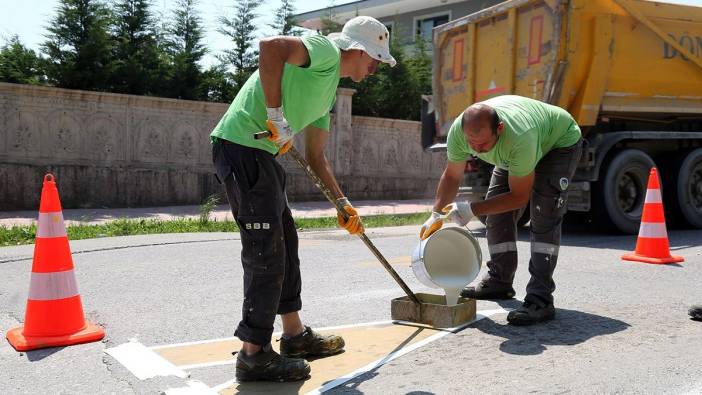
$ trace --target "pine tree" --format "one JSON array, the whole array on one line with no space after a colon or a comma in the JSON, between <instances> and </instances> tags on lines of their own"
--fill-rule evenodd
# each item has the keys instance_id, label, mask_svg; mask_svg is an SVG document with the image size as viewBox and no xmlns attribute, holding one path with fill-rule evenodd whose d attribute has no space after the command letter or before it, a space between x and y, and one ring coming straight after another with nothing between
<instances>
[{"instance_id":1,"label":"pine tree","mask_svg":"<svg viewBox=\"0 0 702 395\"><path fill-rule=\"evenodd\" d=\"M202 21L196 10L197 0L177 0L171 23L168 29L166 46L169 54L171 65L170 75L166 92L169 97L192 100L201 97L201 84L202 72L199 63L207 51L202 43L203 35Z\"/></svg>"},{"instance_id":2,"label":"pine tree","mask_svg":"<svg viewBox=\"0 0 702 395\"><path fill-rule=\"evenodd\" d=\"M301 29L297 28L295 23L294 14L295 8L292 0L282 0L281 5L275 12L275 16L274 23L270 25L279 35L292 36L300 36L302 33Z\"/></svg>"},{"instance_id":3,"label":"pine tree","mask_svg":"<svg viewBox=\"0 0 702 395\"><path fill-rule=\"evenodd\" d=\"M114 92L144 95L158 92L158 82L162 77L163 69L161 51L157 44L157 35L155 22L150 9L150 0L118 0L114 7L115 16L113 30L115 68L111 81L112 88Z\"/></svg>"},{"instance_id":4,"label":"pine tree","mask_svg":"<svg viewBox=\"0 0 702 395\"><path fill-rule=\"evenodd\" d=\"M321 29L317 32L323 35L327 35L330 33L340 32L343 28L343 24L336 22L334 19L336 15L333 11L334 5L334 1L330 1L327 9L324 15L320 19L321 25Z\"/></svg>"},{"instance_id":5,"label":"pine tree","mask_svg":"<svg viewBox=\"0 0 702 395\"><path fill-rule=\"evenodd\" d=\"M212 66L204 72L203 72L200 91L202 100L217 102L223 102L227 103L232 101L235 95L235 88L232 79L231 73L227 72L225 64L220 64Z\"/></svg>"},{"instance_id":6,"label":"pine tree","mask_svg":"<svg viewBox=\"0 0 702 395\"><path fill-rule=\"evenodd\" d=\"M60 4L56 10L57 14L51 22L47 29L49 33L47 39L42 48L49 58L47 66L47 75L51 83L64 88L96 90L103 91L109 89L109 81L113 66L112 57L112 44L108 31L111 19L111 12L104 4L97 0L60 0Z\"/></svg>"},{"instance_id":7,"label":"pine tree","mask_svg":"<svg viewBox=\"0 0 702 395\"><path fill-rule=\"evenodd\" d=\"M396 66L392 68L384 64L380 64L375 74L366 78L361 83L354 83L348 79L343 79L339 86L355 88L357 92L353 97L353 111L355 115L359 115L410 120L418 120L420 116L421 104L421 94L428 94L431 90L431 59L426 52L426 46L422 43L416 45L410 55L407 55L405 49L398 38L402 36L403 27L396 20L394 24L395 29L391 35L390 46L390 52L397 62Z\"/></svg>"},{"instance_id":8,"label":"pine tree","mask_svg":"<svg viewBox=\"0 0 702 395\"><path fill-rule=\"evenodd\" d=\"M258 15L254 12L260 3L250 0L238 0L235 9L235 15L230 18L222 15L219 20L221 27L216 31L232 39L234 45L233 49L224 51L224 55L219 58L222 62L229 65L233 68L233 78L235 85L235 90L238 91L253 72L256 70L258 61L258 51L253 49L253 41L255 38L256 27L254 24L254 20Z\"/></svg>"},{"instance_id":9,"label":"pine tree","mask_svg":"<svg viewBox=\"0 0 702 395\"><path fill-rule=\"evenodd\" d=\"M44 69L43 71L44 61L32 50L27 48L20 42L19 38L16 34L8 40L0 49L0 81L13 83L39 85L45 83Z\"/></svg>"}]
</instances>

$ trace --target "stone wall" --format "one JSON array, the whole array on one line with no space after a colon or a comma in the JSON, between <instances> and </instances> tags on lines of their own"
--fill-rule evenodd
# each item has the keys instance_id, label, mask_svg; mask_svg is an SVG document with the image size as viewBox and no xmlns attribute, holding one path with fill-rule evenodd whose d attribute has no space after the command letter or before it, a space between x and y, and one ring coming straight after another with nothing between
<instances>
[{"instance_id":1,"label":"stone wall","mask_svg":"<svg viewBox=\"0 0 702 395\"><path fill-rule=\"evenodd\" d=\"M209 134L229 105L223 104L71 90L0 83L0 210L37 209L43 174L49 170L56 176L64 208L111 207L137 207L167 205L199 204L210 194L222 192L212 173ZM401 199L430 197L433 193L445 160L445 155L424 153L420 146L420 126L418 122L351 116L351 98L354 90L340 89L326 149L326 154L343 189L351 199ZM293 161L284 156L281 160L289 173L288 192L290 200L317 200L324 199ZM299 136L294 144L303 150L304 140Z\"/></svg>"}]
</instances>

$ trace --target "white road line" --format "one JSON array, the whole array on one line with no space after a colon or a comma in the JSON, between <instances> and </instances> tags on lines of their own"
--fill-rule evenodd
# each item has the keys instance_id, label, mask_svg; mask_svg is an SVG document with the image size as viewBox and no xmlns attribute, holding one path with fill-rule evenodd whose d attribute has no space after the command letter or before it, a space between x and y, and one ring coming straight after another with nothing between
<instances>
[{"instance_id":1,"label":"white road line","mask_svg":"<svg viewBox=\"0 0 702 395\"><path fill-rule=\"evenodd\" d=\"M423 340L401 349L395 352L377 360L355 371L329 382L323 386L307 393L306 395L317 395L343 384L352 379L387 363L395 359L419 348L443 337L449 334L454 333L480 320L496 314L507 312L507 310L501 309L495 309L493 310L479 311L476 315L475 319L462 325L457 327L452 331L442 331Z\"/></svg>"},{"instance_id":2,"label":"white road line","mask_svg":"<svg viewBox=\"0 0 702 395\"><path fill-rule=\"evenodd\" d=\"M157 376L175 376L183 378L188 377L186 373L153 351L149 349L137 341L133 339L131 341L113 348L105 349L104 352L113 357L139 379L143 380Z\"/></svg>"},{"instance_id":3,"label":"white road line","mask_svg":"<svg viewBox=\"0 0 702 395\"><path fill-rule=\"evenodd\" d=\"M210 367L216 366L229 365L233 365L236 361L235 357L228 360L211 362L205 363L186 365L176 365L181 369L187 371L195 369Z\"/></svg>"},{"instance_id":4,"label":"white road line","mask_svg":"<svg viewBox=\"0 0 702 395\"><path fill-rule=\"evenodd\" d=\"M375 361L355 371L340 377L306 394L320 394L328 390L345 383L354 378L434 341L463 329L478 321L496 314L505 313L509 310L501 309L478 311L475 319L454 328L441 329L435 334L423 340L408 346ZM165 395L206 395L217 394L237 383L236 379L232 379L211 388L203 383L193 380L189 381L187 387L166 390ZM413 323L399 321L387 320L374 322L318 328L317 330L327 330L384 325L393 323L413 325ZM184 370L188 370L205 367L222 365L235 363L235 359L208 363L178 366ZM172 347L183 345L201 344L230 339L231 338L211 340L153 347L151 349Z\"/></svg>"},{"instance_id":5,"label":"white road line","mask_svg":"<svg viewBox=\"0 0 702 395\"><path fill-rule=\"evenodd\" d=\"M218 393L223 390L228 388L233 385L237 383L236 379L232 379L223 383L212 388L212 389ZM190 395L196 395L194 394L187 394Z\"/></svg>"},{"instance_id":6,"label":"white road line","mask_svg":"<svg viewBox=\"0 0 702 395\"><path fill-rule=\"evenodd\" d=\"M176 388L170 388L164 391L164 395L218 395L218 391L209 387L205 384L199 381L195 380L189 380L186 387Z\"/></svg>"},{"instance_id":7,"label":"white road line","mask_svg":"<svg viewBox=\"0 0 702 395\"><path fill-rule=\"evenodd\" d=\"M204 344L226 341L235 341L239 339L236 337L228 337L224 338L219 338L188 342L170 344L154 346L148 347L152 350L167 348L186 346ZM387 324L394 322L391 320L385 320L383 321L379 321L367 323L351 324L319 328L313 328L317 331L332 330L366 326L375 326ZM273 333L273 337L282 335L282 332L277 332Z\"/></svg>"}]
</instances>

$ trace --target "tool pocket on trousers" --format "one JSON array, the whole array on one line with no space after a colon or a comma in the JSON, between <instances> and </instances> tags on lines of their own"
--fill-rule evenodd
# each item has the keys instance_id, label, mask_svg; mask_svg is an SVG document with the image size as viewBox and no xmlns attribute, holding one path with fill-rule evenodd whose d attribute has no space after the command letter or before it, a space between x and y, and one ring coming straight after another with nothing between
<instances>
[{"instance_id":1,"label":"tool pocket on trousers","mask_svg":"<svg viewBox=\"0 0 702 395\"><path fill-rule=\"evenodd\" d=\"M280 218L274 217L252 216L240 216L237 221L240 228L242 247L242 262L244 269L255 273L264 274L275 274L282 273L284 269L285 251L282 227L280 223Z\"/></svg>"},{"instance_id":2,"label":"tool pocket on trousers","mask_svg":"<svg viewBox=\"0 0 702 395\"><path fill-rule=\"evenodd\" d=\"M562 221L562 218L567 209L567 191L560 191L553 185L548 185L548 192L540 191L536 188L533 192L531 206L531 228L534 233L544 233L549 231Z\"/></svg>"}]
</instances>

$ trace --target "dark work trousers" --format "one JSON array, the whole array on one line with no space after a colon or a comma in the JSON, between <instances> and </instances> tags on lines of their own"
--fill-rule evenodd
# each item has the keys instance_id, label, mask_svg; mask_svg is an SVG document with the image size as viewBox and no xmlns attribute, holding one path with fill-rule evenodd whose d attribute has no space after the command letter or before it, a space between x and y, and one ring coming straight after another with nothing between
<instances>
[{"instance_id":1,"label":"dark work trousers","mask_svg":"<svg viewBox=\"0 0 702 395\"><path fill-rule=\"evenodd\" d=\"M561 228L563 216L567 210L567 189L574 174L582 153L582 139L570 147L553 149L540 160L535 169L535 178L530 203L531 258L529 264L530 280L527 286L527 300L535 301L539 299L543 302L552 303L555 284L552 277L557 261L561 236ZM525 208L514 211L488 216L486 222L488 246L491 259L488 263L488 281L511 285L517 268L517 221ZM508 170L495 167L491 179L486 198L509 192Z\"/></svg>"},{"instance_id":2,"label":"dark work trousers","mask_svg":"<svg viewBox=\"0 0 702 395\"><path fill-rule=\"evenodd\" d=\"M234 217L240 229L242 247L241 260L243 268L243 289L244 297L241 320L235 332L240 340L262 346L270 343L276 314L284 314L299 311L301 307L301 282L298 253L298 238L285 191L286 174L273 155L262 150L243 146L219 139L213 146L213 159L218 179L224 182L227 197Z\"/></svg>"}]
</instances>

